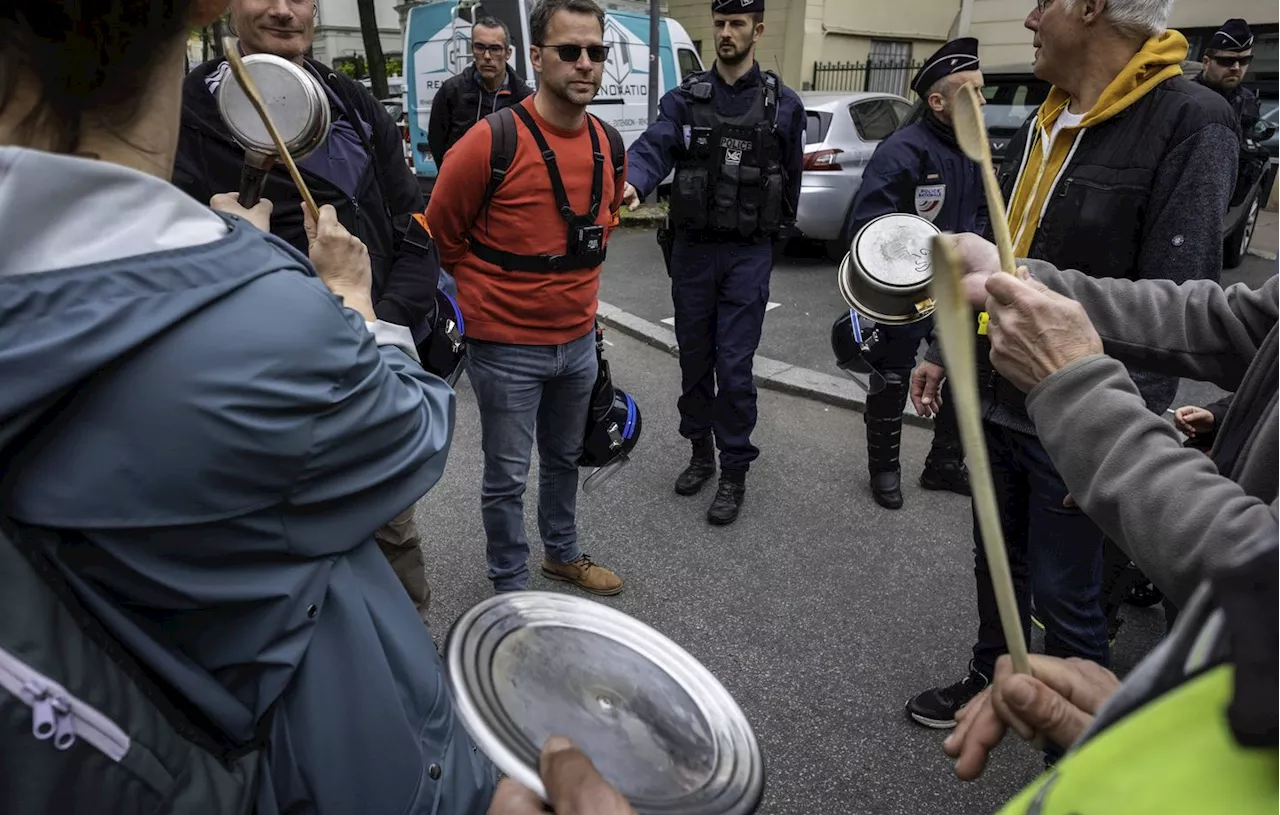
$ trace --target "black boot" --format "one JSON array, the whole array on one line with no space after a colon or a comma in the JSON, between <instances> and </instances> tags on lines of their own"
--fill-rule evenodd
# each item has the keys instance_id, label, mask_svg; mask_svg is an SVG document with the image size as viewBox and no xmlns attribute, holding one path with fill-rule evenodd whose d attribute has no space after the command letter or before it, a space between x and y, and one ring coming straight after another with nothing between
<instances>
[{"instance_id":1,"label":"black boot","mask_svg":"<svg viewBox=\"0 0 1280 815\"><path fill-rule=\"evenodd\" d=\"M907 395L906 382L899 374L885 374L885 387L877 393L867 396L865 419L871 493L875 501L885 508L897 509L903 506L899 460L902 414Z\"/></svg>"},{"instance_id":2,"label":"black boot","mask_svg":"<svg viewBox=\"0 0 1280 815\"><path fill-rule=\"evenodd\" d=\"M675 483L675 492L682 496L690 496L698 493L716 472L715 449L712 436L692 440L692 454L690 463L679 475Z\"/></svg>"},{"instance_id":3,"label":"black boot","mask_svg":"<svg viewBox=\"0 0 1280 815\"><path fill-rule=\"evenodd\" d=\"M736 520L745 496L745 470L724 470L721 475L715 497L707 513L707 519L710 524L720 526L731 524Z\"/></svg>"},{"instance_id":4,"label":"black boot","mask_svg":"<svg viewBox=\"0 0 1280 815\"><path fill-rule=\"evenodd\" d=\"M963 450L959 435L954 406L948 384L944 382L942 390L942 405L934 416L934 439L919 481L922 488L929 490L944 490L967 496L971 494L968 473L963 458Z\"/></svg>"}]
</instances>

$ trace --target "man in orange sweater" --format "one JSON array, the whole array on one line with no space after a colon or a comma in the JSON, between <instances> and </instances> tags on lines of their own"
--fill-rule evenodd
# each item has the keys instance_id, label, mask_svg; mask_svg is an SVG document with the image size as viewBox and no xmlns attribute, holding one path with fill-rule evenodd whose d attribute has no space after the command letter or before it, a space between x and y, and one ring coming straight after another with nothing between
<instances>
[{"instance_id":1,"label":"man in orange sweater","mask_svg":"<svg viewBox=\"0 0 1280 815\"><path fill-rule=\"evenodd\" d=\"M426 215L445 265L457 279L459 305L467 324L469 375L480 411L485 466L481 502L488 547L488 574L498 592L526 588L529 548L524 529L523 498L535 433L540 456L538 520L545 551L542 574L605 596L619 593L623 581L582 553L575 530L578 468L589 401L597 373L594 332L599 276L607 234L621 205L620 168L597 166L596 155L611 163L607 126L585 112L600 86L608 49L603 40L604 13L593 0L541 0L530 15L531 61L540 78L538 93L472 127L452 148L433 191ZM506 115L517 139L511 163L494 188L491 167L494 127Z\"/></svg>"}]
</instances>

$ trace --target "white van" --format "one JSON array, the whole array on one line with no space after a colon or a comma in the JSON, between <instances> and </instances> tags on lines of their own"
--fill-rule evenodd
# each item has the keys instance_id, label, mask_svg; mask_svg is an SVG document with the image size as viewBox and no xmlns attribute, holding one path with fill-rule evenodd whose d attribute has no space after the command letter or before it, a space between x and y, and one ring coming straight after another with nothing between
<instances>
[{"instance_id":1,"label":"white van","mask_svg":"<svg viewBox=\"0 0 1280 815\"><path fill-rule=\"evenodd\" d=\"M413 167L420 178L434 180L437 167L428 147L427 132L432 102L442 83L472 64L470 28L473 21L487 15L505 22L511 30L512 64L519 77L534 87L534 75L528 53L530 11L536 0L438 0L410 7L405 26L405 96ZM619 130L628 146L648 127L649 47L648 3L641 0L606 0L605 42L612 46L604 71L601 88L589 111ZM664 17L660 23L659 58L660 94L673 89L689 73L703 70L702 62L687 32L677 21Z\"/></svg>"}]
</instances>

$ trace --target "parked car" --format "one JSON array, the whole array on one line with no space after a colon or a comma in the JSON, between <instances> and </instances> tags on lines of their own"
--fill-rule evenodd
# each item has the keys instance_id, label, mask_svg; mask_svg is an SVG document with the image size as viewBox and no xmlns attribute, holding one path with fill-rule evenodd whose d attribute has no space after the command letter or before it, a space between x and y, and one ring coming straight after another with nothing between
<instances>
[{"instance_id":1,"label":"parked car","mask_svg":"<svg viewBox=\"0 0 1280 815\"><path fill-rule=\"evenodd\" d=\"M1275 155L1275 145L1267 146L1276 133L1273 108L1270 122L1264 117L1257 127L1246 133L1242 154L1250 156L1250 160L1242 160L1236 187L1223 223L1223 262L1225 268L1235 268L1242 262L1252 237L1259 211L1265 204L1276 173L1276 163L1267 157ZM984 116L992 146L993 158L998 168L1010 140L1026 120L1047 97L1051 85L1035 77L1029 64L984 70L985 84L983 95L986 101ZM1183 65L1184 74L1192 78L1202 67L1199 62L1185 61Z\"/></svg>"},{"instance_id":2,"label":"parked car","mask_svg":"<svg viewBox=\"0 0 1280 815\"><path fill-rule=\"evenodd\" d=\"M827 243L828 255L835 259L842 258L849 251L851 206L866 164L880 142L895 131L907 120L912 106L902 97L888 93L860 92L836 94L807 92L801 94L807 113L807 128L801 192L797 215L797 232L803 237Z\"/></svg>"},{"instance_id":3,"label":"parked car","mask_svg":"<svg viewBox=\"0 0 1280 815\"><path fill-rule=\"evenodd\" d=\"M396 97L381 100L381 103L395 122L401 137L405 159L408 165L412 168L412 157L409 136L409 130L403 97Z\"/></svg>"}]
</instances>

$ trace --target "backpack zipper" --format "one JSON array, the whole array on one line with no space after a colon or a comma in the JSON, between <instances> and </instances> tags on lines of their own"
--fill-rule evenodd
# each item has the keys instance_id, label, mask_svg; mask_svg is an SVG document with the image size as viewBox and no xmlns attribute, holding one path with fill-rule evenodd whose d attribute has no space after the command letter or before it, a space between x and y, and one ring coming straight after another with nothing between
<instances>
[{"instance_id":1,"label":"backpack zipper","mask_svg":"<svg viewBox=\"0 0 1280 815\"><path fill-rule=\"evenodd\" d=\"M129 750L131 741L128 735L105 715L68 692L65 688L35 670L0 647L0 686L32 709L32 734L38 740L51 741L57 750L67 750L80 738L116 763L120 762Z\"/></svg>"}]
</instances>

